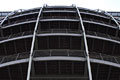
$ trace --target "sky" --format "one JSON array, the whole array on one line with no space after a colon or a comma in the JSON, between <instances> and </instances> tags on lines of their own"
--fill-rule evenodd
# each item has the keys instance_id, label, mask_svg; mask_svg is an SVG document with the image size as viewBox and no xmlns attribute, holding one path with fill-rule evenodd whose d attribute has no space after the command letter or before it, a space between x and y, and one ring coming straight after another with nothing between
<instances>
[{"instance_id":1,"label":"sky","mask_svg":"<svg viewBox=\"0 0 120 80\"><path fill-rule=\"evenodd\" d=\"M59 5L63 5L72 6L70 5L74 4L79 7L87 8L95 10L95 9L99 9L107 11L120 11L120 0L1 0L0 3L0 11L12 11L20 9L29 9L44 6L42 5L47 4L49 6Z\"/></svg>"}]
</instances>

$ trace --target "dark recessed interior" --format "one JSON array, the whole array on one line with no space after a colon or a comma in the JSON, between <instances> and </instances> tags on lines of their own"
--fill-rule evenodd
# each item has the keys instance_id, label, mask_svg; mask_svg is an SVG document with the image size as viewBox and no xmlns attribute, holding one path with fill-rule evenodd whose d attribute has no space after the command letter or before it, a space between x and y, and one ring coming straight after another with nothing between
<instances>
[{"instance_id":1,"label":"dark recessed interior","mask_svg":"<svg viewBox=\"0 0 120 80\"><path fill-rule=\"evenodd\" d=\"M1 52L0 56L4 56L11 55L19 53L28 52L30 51L32 39L30 38L26 38L28 39L23 39L12 41L10 41L5 43L1 43L0 46L0 52Z\"/></svg>"},{"instance_id":2,"label":"dark recessed interior","mask_svg":"<svg viewBox=\"0 0 120 80\"><path fill-rule=\"evenodd\" d=\"M56 12L52 13L44 13L40 14L42 15L42 18L47 19L74 19L78 18L78 14L76 13L71 13L65 12L61 13L59 12Z\"/></svg>"},{"instance_id":3,"label":"dark recessed interior","mask_svg":"<svg viewBox=\"0 0 120 80\"><path fill-rule=\"evenodd\" d=\"M119 51L120 45L119 44L108 41L101 40L97 39L87 38L88 44L88 48L90 52L103 53L104 54L118 56L120 51L120 49Z\"/></svg>"},{"instance_id":4,"label":"dark recessed interior","mask_svg":"<svg viewBox=\"0 0 120 80\"><path fill-rule=\"evenodd\" d=\"M0 69L0 76L1 74L0 79L3 80L26 80L27 73L28 63L21 63L23 64L18 64L5 67L1 68Z\"/></svg>"},{"instance_id":5,"label":"dark recessed interior","mask_svg":"<svg viewBox=\"0 0 120 80\"><path fill-rule=\"evenodd\" d=\"M81 37L74 37L70 36L72 37L68 36L50 36L48 37L38 37L38 49L40 50L44 49L42 50L47 49L72 49L81 50L81 44L82 46L81 41Z\"/></svg>"},{"instance_id":6,"label":"dark recessed interior","mask_svg":"<svg viewBox=\"0 0 120 80\"><path fill-rule=\"evenodd\" d=\"M48 22L41 22L40 24L40 28L38 28L42 31L53 30L66 30L77 31L82 27L79 26L79 22L63 21L50 21Z\"/></svg>"},{"instance_id":7,"label":"dark recessed interior","mask_svg":"<svg viewBox=\"0 0 120 80\"><path fill-rule=\"evenodd\" d=\"M80 79L84 80L88 80L88 76L86 63L85 62L75 61L36 61L38 62L33 62L32 67L33 65L31 76L31 80L82 80ZM120 75L119 70L120 72L120 69L115 67L99 64L93 63L91 65L92 68L92 72L93 80L119 80L120 76L118 75ZM23 64L18 64L9 66L2 68L0 68L0 79L5 80L26 80L28 64L26 63L21 63Z\"/></svg>"},{"instance_id":8,"label":"dark recessed interior","mask_svg":"<svg viewBox=\"0 0 120 80\"><path fill-rule=\"evenodd\" d=\"M25 32L29 32L34 30L35 24L36 23L30 23L28 24L24 24L11 27L2 29L3 33L3 36L7 36L20 33Z\"/></svg>"},{"instance_id":9,"label":"dark recessed interior","mask_svg":"<svg viewBox=\"0 0 120 80\"><path fill-rule=\"evenodd\" d=\"M32 14L18 17L5 20L3 24L2 25L4 26L18 23L27 21L36 20L37 18L38 13L36 14Z\"/></svg>"}]
</instances>

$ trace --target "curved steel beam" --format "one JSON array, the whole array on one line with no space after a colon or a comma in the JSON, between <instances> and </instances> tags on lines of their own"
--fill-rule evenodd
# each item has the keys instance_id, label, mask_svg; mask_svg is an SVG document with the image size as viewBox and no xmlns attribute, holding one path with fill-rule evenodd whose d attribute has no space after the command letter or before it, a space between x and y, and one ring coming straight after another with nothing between
<instances>
[{"instance_id":1,"label":"curved steel beam","mask_svg":"<svg viewBox=\"0 0 120 80\"><path fill-rule=\"evenodd\" d=\"M46 8L74 8L71 6L49 6L46 4L45 3Z\"/></svg>"},{"instance_id":2,"label":"curved steel beam","mask_svg":"<svg viewBox=\"0 0 120 80\"><path fill-rule=\"evenodd\" d=\"M28 38L32 37L34 35L25 35L27 36L23 36L12 38L0 41L0 45L2 43L11 41L16 40Z\"/></svg>"},{"instance_id":3,"label":"curved steel beam","mask_svg":"<svg viewBox=\"0 0 120 80\"><path fill-rule=\"evenodd\" d=\"M0 24L0 28L4 22L10 15L14 13L14 11L13 11L7 15L2 21Z\"/></svg>"},{"instance_id":4,"label":"curved steel beam","mask_svg":"<svg viewBox=\"0 0 120 80\"><path fill-rule=\"evenodd\" d=\"M88 71L89 79L92 80L92 74L91 70L90 59L89 60L90 57L89 56L88 47L86 35L85 30L85 26L84 28L83 22L80 11L79 10L77 6L76 8L79 18L82 29L83 33L83 37L85 49L86 57L87 61Z\"/></svg>"},{"instance_id":5,"label":"curved steel beam","mask_svg":"<svg viewBox=\"0 0 120 80\"><path fill-rule=\"evenodd\" d=\"M80 20L76 19L42 19L39 21L43 22L48 21L75 21L75 22Z\"/></svg>"},{"instance_id":6,"label":"curved steel beam","mask_svg":"<svg viewBox=\"0 0 120 80\"><path fill-rule=\"evenodd\" d=\"M41 22L48 21L75 21L75 22L80 20L74 19L42 19L40 20ZM20 23L12 24L7 26L1 27L2 29L11 27L24 24L36 22L36 20L33 20L31 21L19 22Z\"/></svg>"},{"instance_id":7,"label":"curved steel beam","mask_svg":"<svg viewBox=\"0 0 120 80\"><path fill-rule=\"evenodd\" d=\"M106 14L112 18L117 25L119 30L120 30L120 26L116 19L110 14L106 11L105 12Z\"/></svg>"},{"instance_id":8,"label":"curved steel beam","mask_svg":"<svg viewBox=\"0 0 120 80\"><path fill-rule=\"evenodd\" d=\"M91 57L90 61L93 63L97 63L107 65L120 68L120 64L107 61L96 59L92 59Z\"/></svg>"},{"instance_id":9,"label":"curved steel beam","mask_svg":"<svg viewBox=\"0 0 120 80\"><path fill-rule=\"evenodd\" d=\"M35 61L45 61L58 60L62 60L75 61L86 61L86 58L82 57L71 57L57 56L53 56L55 57L52 56L50 57L36 57L32 59ZM120 64L107 61L96 59L90 58L90 62L95 63L97 63L111 66L120 68Z\"/></svg>"},{"instance_id":10,"label":"curved steel beam","mask_svg":"<svg viewBox=\"0 0 120 80\"><path fill-rule=\"evenodd\" d=\"M98 25L106 26L114 29L117 29L117 27L114 27L114 26L101 23L92 21L87 20L83 20L84 23L90 23Z\"/></svg>"},{"instance_id":11,"label":"curved steel beam","mask_svg":"<svg viewBox=\"0 0 120 80\"><path fill-rule=\"evenodd\" d=\"M101 15L97 14L97 11L95 15L95 13L85 12L80 12L83 14L92 15L90 16L95 16L107 19L110 19L108 17Z\"/></svg>"},{"instance_id":12,"label":"curved steel beam","mask_svg":"<svg viewBox=\"0 0 120 80\"><path fill-rule=\"evenodd\" d=\"M28 13L25 13L20 15L16 15L9 18L11 19L19 17L28 15L40 13L38 12L32 12Z\"/></svg>"},{"instance_id":13,"label":"curved steel beam","mask_svg":"<svg viewBox=\"0 0 120 80\"><path fill-rule=\"evenodd\" d=\"M66 57L62 56L51 56L49 57L36 57L32 60L37 61L44 61L57 60L64 60L77 61L86 61L86 58L82 57L68 57L64 56Z\"/></svg>"},{"instance_id":14,"label":"curved steel beam","mask_svg":"<svg viewBox=\"0 0 120 80\"><path fill-rule=\"evenodd\" d=\"M120 44L120 41L115 40L107 38L97 36L89 35L85 35L88 37L98 39L108 41L113 42L119 44Z\"/></svg>"},{"instance_id":15,"label":"curved steel beam","mask_svg":"<svg viewBox=\"0 0 120 80\"><path fill-rule=\"evenodd\" d=\"M43 34L37 34L35 35L39 37L44 36L74 36L79 37L83 36L83 34L79 34L65 33L45 33ZM86 35L86 37L91 38L97 39L104 40L112 42L119 44L120 44L120 42L116 40L111 39L102 37L90 35ZM25 35L27 36L22 36L13 38L0 41L0 45L2 43L11 41L16 40L28 38L30 38L34 35Z\"/></svg>"},{"instance_id":16,"label":"curved steel beam","mask_svg":"<svg viewBox=\"0 0 120 80\"><path fill-rule=\"evenodd\" d=\"M29 59L20 59L22 60L17 60L4 63L0 64L0 68L12 65L23 63L25 63L29 61Z\"/></svg>"},{"instance_id":17,"label":"curved steel beam","mask_svg":"<svg viewBox=\"0 0 120 80\"><path fill-rule=\"evenodd\" d=\"M68 57L64 56L66 57L62 56L53 56L55 57L51 56L49 57L36 57L32 59L35 61L47 61L60 60L73 61L84 61L82 62L86 61L86 58L82 57ZM120 64L115 63L107 61L96 59L90 58L90 62L95 63L107 65L115 67L120 68ZM23 63L25 63L29 61L28 57L27 59L24 59L12 61L0 64L0 68L12 65Z\"/></svg>"},{"instance_id":18,"label":"curved steel beam","mask_svg":"<svg viewBox=\"0 0 120 80\"><path fill-rule=\"evenodd\" d=\"M37 36L79 36L77 37L82 36L83 36L83 34L79 34L69 33L46 33L42 34L37 34Z\"/></svg>"},{"instance_id":19,"label":"curved steel beam","mask_svg":"<svg viewBox=\"0 0 120 80\"><path fill-rule=\"evenodd\" d=\"M35 20L33 20L31 21L19 22L20 23L13 24L6 26L0 28L2 29L7 28L19 25L30 23L33 23L37 21Z\"/></svg>"},{"instance_id":20,"label":"curved steel beam","mask_svg":"<svg viewBox=\"0 0 120 80\"><path fill-rule=\"evenodd\" d=\"M11 15L15 14L15 12L22 12L23 10L24 9L21 9L13 11L6 16L2 21L0 24L2 27L2 25L7 18Z\"/></svg>"},{"instance_id":21,"label":"curved steel beam","mask_svg":"<svg viewBox=\"0 0 120 80\"><path fill-rule=\"evenodd\" d=\"M47 10L49 11L45 10L47 11L43 11L43 13L52 12L50 13L59 12L69 12L67 13L71 12L69 13L75 13L77 11L67 10Z\"/></svg>"},{"instance_id":22,"label":"curved steel beam","mask_svg":"<svg viewBox=\"0 0 120 80\"><path fill-rule=\"evenodd\" d=\"M33 52L35 44L36 34L37 30L40 17L40 16L42 12L43 7L41 7L39 11L39 12L36 22L33 35L32 40L31 48L30 51L29 60L28 69L27 76L27 80L30 80L31 71L31 67L33 56Z\"/></svg>"},{"instance_id":23,"label":"curved steel beam","mask_svg":"<svg viewBox=\"0 0 120 80\"><path fill-rule=\"evenodd\" d=\"M69 33L46 33L42 34L37 34L38 37L41 36L39 37L44 36L75 36L79 37L83 36L83 34L79 34ZM120 41L115 40L111 39L98 36L88 35L86 35L86 37L91 38L97 39L104 40L112 42L119 44L120 44Z\"/></svg>"}]
</instances>

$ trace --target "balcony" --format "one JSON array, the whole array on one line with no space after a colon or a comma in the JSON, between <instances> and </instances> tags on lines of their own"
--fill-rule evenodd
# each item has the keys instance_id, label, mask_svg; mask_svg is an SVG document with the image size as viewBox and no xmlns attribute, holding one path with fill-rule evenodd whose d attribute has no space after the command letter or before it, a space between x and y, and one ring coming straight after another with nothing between
<instances>
[{"instance_id":1,"label":"balcony","mask_svg":"<svg viewBox=\"0 0 120 80\"><path fill-rule=\"evenodd\" d=\"M82 33L82 31L77 29L74 30L70 29L43 29L45 30L38 31L38 34L51 33L67 33L80 34Z\"/></svg>"},{"instance_id":2,"label":"balcony","mask_svg":"<svg viewBox=\"0 0 120 80\"><path fill-rule=\"evenodd\" d=\"M28 35L32 35L33 33L33 31L26 31L28 32L23 32L15 34L10 35L5 37L0 37L0 41L8 40L14 38L20 37Z\"/></svg>"},{"instance_id":3,"label":"balcony","mask_svg":"<svg viewBox=\"0 0 120 80\"><path fill-rule=\"evenodd\" d=\"M36 20L38 18L33 17L35 18L24 19L15 21L8 24L7 22L7 24L3 24L2 28L3 27L6 27L18 24L19 23L23 23Z\"/></svg>"},{"instance_id":4,"label":"balcony","mask_svg":"<svg viewBox=\"0 0 120 80\"><path fill-rule=\"evenodd\" d=\"M86 31L86 34L89 35L100 37L109 39L113 40L120 41L120 38L118 37L113 36L101 33L89 31Z\"/></svg>"},{"instance_id":5,"label":"balcony","mask_svg":"<svg viewBox=\"0 0 120 80\"><path fill-rule=\"evenodd\" d=\"M105 22L101 20L91 19L87 18L83 18L83 22L89 22L101 25L104 25L109 27L118 28L116 24L111 24L113 23L109 24L108 22Z\"/></svg>"}]
</instances>

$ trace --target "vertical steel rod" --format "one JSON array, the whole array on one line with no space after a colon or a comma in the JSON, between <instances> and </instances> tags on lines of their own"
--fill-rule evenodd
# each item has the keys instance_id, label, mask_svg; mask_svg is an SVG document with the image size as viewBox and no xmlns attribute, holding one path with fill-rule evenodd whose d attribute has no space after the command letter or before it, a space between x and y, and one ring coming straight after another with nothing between
<instances>
[{"instance_id":1,"label":"vertical steel rod","mask_svg":"<svg viewBox=\"0 0 120 80\"><path fill-rule=\"evenodd\" d=\"M80 12L78 8L79 7L76 7L77 11L77 12L79 16L80 23L82 27L83 33L84 42L86 55L87 63L88 68L89 80L92 80L92 75L91 68L89 55L87 42L85 31L82 19Z\"/></svg>"},{"instance_id":2,"label":"vertical steel rod","mask_svg":"<svg viewBox=\"0 0 120 80\"><path fill-rule=\"evenodd\" d=\"M38 27L39 20L42 10L43 7L41 7L36 21L36 25L35 26L33 35L32 40L31 48L29 58L28 70L27 75L27 80L30 80L31 67L32 63L33 56L33 52L35 43L36 32Z\"/></svg>"}]
</instances>

